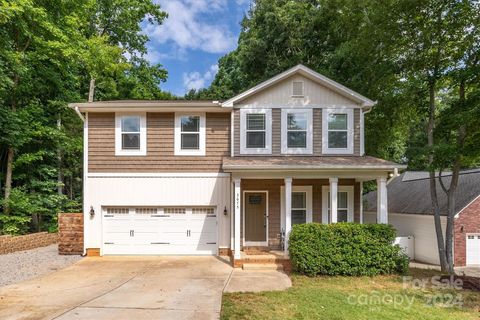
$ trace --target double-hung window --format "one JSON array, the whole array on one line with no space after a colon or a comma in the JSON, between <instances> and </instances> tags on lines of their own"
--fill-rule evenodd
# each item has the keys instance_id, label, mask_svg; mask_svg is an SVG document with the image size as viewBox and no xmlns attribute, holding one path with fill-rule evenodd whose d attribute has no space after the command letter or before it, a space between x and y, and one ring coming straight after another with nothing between
<instances>
[{"instance_id":1,"label":"double-hung window","mask_svg":"<svg viewBox=\"0 0 480 320\"><path fill-rule=\"evenodd\" d=\"M176 114L175 121L175 155L205 155L205 114Z\"/></svg>"},{"instance_id":2,"label":"double-hung window","mask_svg":"<svg viewBox=\"0 0 480 320\"><path fill-rule=\"evenodd\" d=\"M313 222L313 209L312 205L313 203L312 199L313 190L312 186L292 186L291 201L291 225L309 223ZM281 228L284 229L285 227L285 220L286 216L285 211L285 190L284 186L281 186L281 197L280 201L281 205Z\"/></svg>"},{"instance_id":3,"label":"double-hung window","mask_svg":"<svg viewBox=\"0 0 480 320\"><path fill-rule=\"evenodd\" d=\"M184 115L186 116L181 116L181 150L199 150L200 146L200 116L188 116Z\"/></svg>"},{"instance_id":4,"label":"double-hung window","mask_svg":"<svg viewBox=\"0 0 480 320\"><path fill-rule=\"evenodd\" d=\"M122 150L140 150L140 121L141 117L132 115L133 116L123 116L121 120L121 124Z\"/></svg>"},{"instance_id":5,"label":"double-hung window","mask_svg":"<svg viewBox=\"0 0 480 320\"><path fill-rule=\"evenodd\" d=\"M292 192L291 203L291 223L292 225L297 224L301 224L306 223L307 203L307 196L306 192Z\"/></svg>"},{"instance_id":6,"label":"double-hung window","mask_svg":"<svg viewBox=\"0 0 480 320\"><path fill-rule=\"evenodd\" d=\"M296 109L282 109L282 153L308 154L312 154L312 110Z\"/></svg>"},{"instance_id":7,"label":"double-hung window","mask_svg":"<svg viewBox=\"0 0 480 320\"><path fill-rule=\"evenodd\" d=\"M146 114L116 114L115 125L115 138L116 140L115 145L116 155L146 155Z\"/></svg>"},{"instance_id":8,"label":"double-hung window","mask_svg":"<svg viewBox=\"0 0 480 320\"><path fill-rule=\"evenodd\" d=\"M322 124L323 128L322 151L326 154L353 154L353 109L325 109L323 113L323 122Z\"/></svg>"},{"instance_id":9,"label":"double-hung window","mask_svg":"<svg viewBox=\"0 0 480 320\"><path fill-rule=\"evenodd\" d=\"M354 222L354 190L353 186L338 186L337 199L337 222ZM325 223L331 223L331 214L330 207L331 209L330 192L328 186L324 186L322 191L323 195L323 210L324 212L322 221Z\"/></svg>"},{"instance_id":10,"label":"double-hung window","mask_svg":"<svg viewBox=\"0 0 480 320\"><path fill-rule=\"evenodd\" d=\"M242 154L267 154L271 153L271 110L247 109L242 109L240 112L241 131L240 136L240 150Z\"/></svg>"},{"instance_id":11,"label":"double-hung window","mask_svg":"<svg viewBox=\"0 0 480 320\"><path fill-rule=\"evenodd\" d=\"M254 114L246 114L246 148L265 148L266 144L266 118L264 113L260 113Z\"/></svg>"}]
</instances>

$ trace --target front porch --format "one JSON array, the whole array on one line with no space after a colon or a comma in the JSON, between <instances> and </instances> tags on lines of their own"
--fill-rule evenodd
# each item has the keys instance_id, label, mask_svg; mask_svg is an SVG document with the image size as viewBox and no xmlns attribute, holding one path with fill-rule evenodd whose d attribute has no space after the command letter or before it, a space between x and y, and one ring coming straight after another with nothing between
<instances>
[{"instance_id":1,"label":"front porch","mask_svg":"<svg viewBox=\"0 0 480 320\"><path fill-rule=\"evenodd\" d=\"M322 223L352 222L363 223L363 211L362 200L363 182L369 178L356 177L340 178L336 177L309 179L304 177L260 178L256 179L248 176L244 178L234 177L233 181L234 213L231 221L233 233L231 240L232 259L234 266L241 267L245 263L273 263L283 265L286 270L290 269L288 254L288 236L294 224L317 222ZM387 210L386 177L376 177L377 187L380 192L380 203L376 222L383 223L388 223Z\"/></svg>"},{"instance_id":2,"label":"front porch","mask_svg":"<svg viewBox=\"0 0 480 320\"><path fill-rule=\"evenodd\" d=\"M378 191L377 223L388 223L387 202L387 181L396 175L399 165L379 159L367 157L332 157L313 157L306 160L302 157L291 157L278 159L238 158L224 160L224 170L232 173L232 193L231 248L233 264L239 268L245 261L256 261L268 255L268 260L276 263L288 260L288 236L294 224L317 222L322 223L353 222L364 223L362 201L363 185L364 181L376 181ZM263 254L251 253L252 248ZM328 166L325 165L322 161L328 161ZM333 164L337 159L340 164ZM310 161L306 165L301 162Z\"/></svg>"}]
</instances>

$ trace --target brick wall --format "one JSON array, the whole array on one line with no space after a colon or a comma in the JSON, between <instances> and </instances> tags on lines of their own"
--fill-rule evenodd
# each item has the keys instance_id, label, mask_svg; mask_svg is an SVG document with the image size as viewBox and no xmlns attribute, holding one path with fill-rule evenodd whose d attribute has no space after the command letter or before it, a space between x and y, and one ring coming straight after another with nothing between
<instances>
[{"instance_id":1,"label":"brick wall","mask_svg":"<svg viewBox=\"0 0 480 320\"><path fill-rule=\"evenodd\" d=\"M454 262L455 266L466 266L466 237L468 233L480 233L480 197L479 197L460 213L459 217L454 221Z\"/></svg>"},{"instance_id":2,"label":"brick wall","mask_svg":"<svg viewBox=\"0 0 480 320\"><path fill-rule=\"evenodd\" d=\"M42 247L57 243L58 239L58 235L56 233L38 232L40 233L26 234L28 235L16 236L4 235L0 236L0 254L4 254L9 253L26 250Z\"/></svg>"},{"instance_id":3,"label":"brick wall","mask_svg":"<svg viewBox=\"0 0 480 320\"><path fill-rule=\"evenodd\" d=\"M59 247L59 254L64 255L74 255L83 254L83 244L84 240L83 227L83 213L60 213L58 216Z\"/></svg>"}]
</instances>

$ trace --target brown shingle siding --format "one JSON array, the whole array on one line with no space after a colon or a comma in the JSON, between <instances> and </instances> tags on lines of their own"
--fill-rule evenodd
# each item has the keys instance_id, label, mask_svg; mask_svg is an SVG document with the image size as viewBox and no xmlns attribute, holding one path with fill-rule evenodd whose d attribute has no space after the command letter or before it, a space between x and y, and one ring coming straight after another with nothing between
<instances>
[{"instance_id":1,"label":"brown shingle siding","mask_svg":"<svg viewBox=\"0 0 480 320\"><path fill-rule=\"evenodd\" d=\"M230 113L206 113L206 156L174 156L174 113L147 113L147 156L115 156L115 113L90 113L89 118L89 172L221 172L222 157L229 156L230 144Z\"/></svg>"}]
</instances>

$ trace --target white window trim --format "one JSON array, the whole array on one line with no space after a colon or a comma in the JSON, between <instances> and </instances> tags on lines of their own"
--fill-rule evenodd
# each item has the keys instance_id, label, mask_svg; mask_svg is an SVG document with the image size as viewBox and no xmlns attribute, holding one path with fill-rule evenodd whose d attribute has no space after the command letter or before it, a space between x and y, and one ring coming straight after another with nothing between
<instances>
[{"instance_id":1,"label":"white window trim","mask_svg":"<svg viewBox=\"0 0 480 320\"><path fill-rule=\"evenodd\" d=\"M175 127L174 129L175 133L174 142L175 156L206 156L206 113L175 113ZM186 150L181 149L181 116L200 116L199 141L199 150L194 150L190 149Z\"/></svg>"},{"instance_id":2,"label":"white window trim","mask_svg":"<svg viewBox=\"0 0 480 320\"><path fill-rule=\"evenodd\" d=\"M338 186L338 192L347 192L347 203L348 207L347 220L349 222L354 222L354 186ZM328 195L330 190L330 186L322 186L322 223L327 224L330 222L328 211Z\"/></svg>"},{"instance_id":3,"label":"white window trim","mask_svg":"<svg viewBox=\"0 0 480 320\"><path fill-rule=\"evenodd\" d=\"M282 154L313 154L313 109L282 109L281 118L281 138ZM307 127L306 144L306 148L288 148L288 144L287 137L288 132L287 115L290 114L301 114L305 113L307 117Z\"/></svg>"},{"instance_id":4,"label":"white window trim","mask_svg":"<svg viewBox=\"0 0 480 320\"><path fill-rule=\"evenodd\" d=\"M306 223L312 223L313 221L313 196L312 198L313 192L313 187L311 186L292 186L292 193L295 192L306 192L306 203L307 207L306 218ZM285 230L285 218L286 214L285 209L285 187L281 186L280 190L281 198L281 229Z\"/></svg>"},{"instance_id":5,"label":"white window trim","mask_svg":"<svg viewBox=\"0 0 480 320\"><path fill-rule=\"evenodd\" d=\"M240 109L240 154L272 154L272 116L271 109ZM265 115L265 130L265 148L246 148L246 114L258 114L263 112Z\"/></svg>"},{"instance_id":6,"label":"white window trim","mask_svg":"<svg viewBox=\"0 0 480 320\"><path fill-rule=\"evenodd\" d=\"M147 156L147 138L146 113L144 112L142 113L115 113L115 156ZM140 149L136 150L128 149L122 149L122 137L121 120L123 116L140 116Z\"/></svg>"},{"instance_id":7,"label":"white window trim","mask_svg":"<svg viewBox=\"0 0 480 320\"><path fill-rule=\"evenodd\" d=\"M354 116L353 109L347 109L344 108L340 109L323 109L322 116L322 154L353 154L354 150ZM347 114L347 127L348 131L347 136L347 148L328 148L328 119L329 115L334 113L341 114Z\"/></svg>"}]
</instances>

